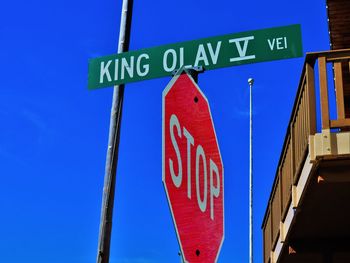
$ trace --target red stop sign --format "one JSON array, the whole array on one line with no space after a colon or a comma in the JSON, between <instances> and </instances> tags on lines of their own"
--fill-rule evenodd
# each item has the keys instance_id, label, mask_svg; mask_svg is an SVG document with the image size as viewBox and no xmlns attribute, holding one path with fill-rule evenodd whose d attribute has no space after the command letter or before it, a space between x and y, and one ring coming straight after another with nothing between
<instances>
[{"instance_id":1,"label":"red stop sign","mask_svg":"<svg viewBox=\"0 0 350 263\"><path fill-rule=\"evenodd\" d=\"M185 262L216 262L224 239L224 187L223 166L211 115L208 101L193 79L187 73L175 76L168 85L163 92L163 181L181 249Z\"/></svg>"}]
</instances>

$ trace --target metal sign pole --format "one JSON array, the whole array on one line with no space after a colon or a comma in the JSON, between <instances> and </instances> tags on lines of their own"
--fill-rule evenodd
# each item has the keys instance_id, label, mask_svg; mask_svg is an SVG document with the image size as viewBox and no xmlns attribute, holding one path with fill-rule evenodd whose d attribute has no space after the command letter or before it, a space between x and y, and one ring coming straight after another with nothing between
<instances>
[{"instance_id":1,"label":"metal sign pole","mask_svg":"<svg viewBox=\"0 0 350 263\"><path fill-rule=\"evenodd\" d=\"M254 81L254 79L249 77L248 82L250 89L250 129L249 156L249 208L249 263L253 263L253 147L252 149L253 143L253 130L252 113L253 115L252 108L253 108L252 101L252 89Z\"/></svg>"},{"instance_id":2,"label":"metal sign pole","mask_svg":"<svg viewBox=\"0 0 350 263\"><path fill-rule=\"evenodd\" d=\"M123 101L124 93L124 85L114 86L113 98L110 121L109 138L106 160L103 194L100 224L100 228L98 246L97 263L108 263L109 261L112 223L114 200L116 176L119 143ZM118 53L120 53L128 51L130 39L131 24L133 0L123 0L120 28L118 49Z\"/></svg>"}]
</instances>

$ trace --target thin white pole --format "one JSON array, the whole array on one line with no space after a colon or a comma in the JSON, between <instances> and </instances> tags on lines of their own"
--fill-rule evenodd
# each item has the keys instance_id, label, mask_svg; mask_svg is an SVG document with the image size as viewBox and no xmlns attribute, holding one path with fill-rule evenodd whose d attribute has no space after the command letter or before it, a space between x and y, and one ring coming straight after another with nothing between
<instances>
[{"instance_id":1,"label":"thin white pole","mask_svg":"<svg viewBox=\"0 0 350 263\"><path fill-rule=\"evenodd\" d=\"M252 117L253 111L252 113L253 108L252 101L252 89L254 81L254 79L249 77L248 82L250 89L250 130L249 151L249 263L253 263L253 121Z\"/></svg>"}]
</instances>

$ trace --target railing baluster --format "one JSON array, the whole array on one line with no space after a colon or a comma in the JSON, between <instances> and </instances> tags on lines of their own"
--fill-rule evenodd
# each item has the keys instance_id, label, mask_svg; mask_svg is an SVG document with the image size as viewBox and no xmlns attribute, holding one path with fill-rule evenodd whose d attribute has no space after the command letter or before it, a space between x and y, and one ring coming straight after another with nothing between
<instances>
[{"instance_id":1,"label":"railing baluster","mask_svg":"<svg viewBox=\"0 0 350 263\"><path fill-rule=\"evenodd\" d=\"M295 162L295 144L294 127L295 129L293 122L290 126L290 146L288 147L291 147L290 152L291 150L290 159L290 163L289 161L290 167L290 171L291 181L293 185L294 180Z\"/></svg>"},{"instance_id":2,"label":"railing baluster","mask_svg":"<svg viewBox=\"0 0 350 263\"><path fill-rule=\"evenodd\" d=\"M297 173L298 168L299 164L300 154L301 151L300 142L301 126L299 121L297 122L298 124L298 129L295 135L296 135L297 141L296 139L297 146L297 150L295 160L295 172Z\"/></svg>"},{"instance_id":3,"label":"railing baluster","mask_svg":"<svg viewBox=\"0 0 350 263\"><path fill-rule=\"evenodd\" d=\"M314 76L314 68L308 63L306 63L306 75L307 79L306 83L308 92L308 100L309 108L308 106L309 112L309 135L314 135L316 132L316 104L315 95Z\"/></svg>"},{"instance_id":4,"label":"railing baluster","mask_svg":"<svg viewBox=\"0 0 350 263\"><path fill-rule=\"evenodd\" d=\"M308 116L307 103L307 95L306 86L304 86L303 99L303 129L304 127L303 136L303 152L305 151L306 143L307 145L308 130L307 125L308 127L307 121L308 119L307 114Z\"/></svg>"},{"instance_id":5,"label":"railing baluster","mask_svg":"<svg viewBox=\"0 0 350 263\"><path fill-rule=\"evenodd\" d=\"M278 170L278 175L280 183L279 195L280 203L280 214L282 215L284 207L283 190L285 181L282 178L281 168L279 169Z\"/></svg>"},{"instance_id":6,"label":"railing baluster","mask_svg":"<svg viewBox=\"0 0 350 263\"><path fill-rule=\"evenodd\" d=\"M305 86L301 95L300 115L299 121L301 124L301 130L300 143L299 141L301 148L301 154L302 154L304 147L305 128L304 116L305 112L305 105L304 101L305 97ZM300 162L301 156L300 156L298 161Z\"/></svg>"},{"instance_id":7,"label":"railing baluster","mask_svg":"<svg viewBox=\"0 0 350 263\"><path fill-rule=\"evenodd\" d=\"M320 89L321 109L322 129L329 129L330 127L329 109L328 96L327 74L326 59L326 57L322 56L324 57L319 57L318 61L319 69Z\"/></svg>"},{"instance_id":8,"label":"railing baluster","mask_svg":"<svg viewBox=\"0 0 350 263\"><path fill-rule=\"evenodd\" d=\"M310 121L310 114L309 97L309 93L307 83L307 81L305 81L305 109L306 121L305 119L306 129L307 135L311 134L310 133L310 129L309 125ZM306 138L304 139L308 140L308 136L306 136Z\"/></svg>"},{"instance_id":9,"label":"railing baluster","mask_svg":"<svg viewBox=\"0 0 350 263\"><path fill-rule=\"evenodd\" d=\"M342 67L342 62L334 62L335 85L336 93L336 97L337 113L338 119L345 119L345 115L344 98L343 84Z\"/></svg>"}]
</instances>

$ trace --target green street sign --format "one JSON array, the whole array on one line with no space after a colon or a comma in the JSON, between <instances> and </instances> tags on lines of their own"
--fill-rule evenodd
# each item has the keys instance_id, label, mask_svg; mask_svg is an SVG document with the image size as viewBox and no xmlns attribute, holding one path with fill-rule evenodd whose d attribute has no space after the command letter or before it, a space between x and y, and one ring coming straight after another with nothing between
<instances>
[{"instance_id":1,"label":"green street sign","mask_svg":"<svg viewBox=\"0 0 350 263\"><path fill-rule=\"evenodd\" d=\"M238 65L291 58L303 56L300 25L291 25L289 26L279 27L225 35L166 45L95 58L89 61L88 89L94 89L172 75L172 71L185 67L203 66L207 70Z\"/></svg>"}]
</instances>

